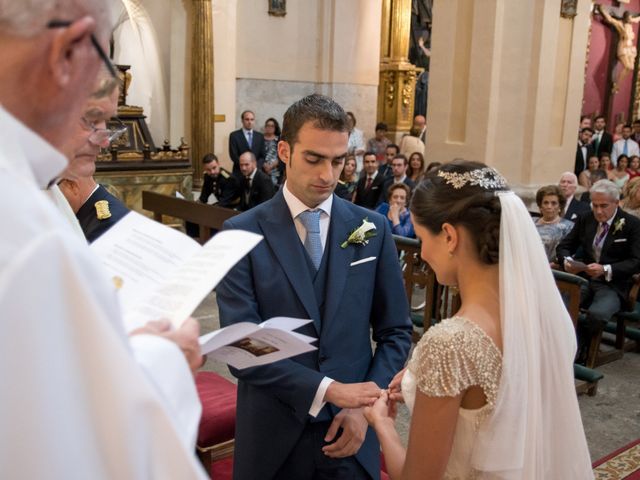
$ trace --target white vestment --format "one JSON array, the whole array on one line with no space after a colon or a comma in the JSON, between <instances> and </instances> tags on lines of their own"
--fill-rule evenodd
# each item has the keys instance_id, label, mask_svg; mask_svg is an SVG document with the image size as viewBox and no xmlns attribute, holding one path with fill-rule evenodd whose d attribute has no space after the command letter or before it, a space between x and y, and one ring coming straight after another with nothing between
<instances>
[{"instance_id":1,"label":"white vestment","mask_svg":"<svg viewBox=\"0 0 640 480\"><path fill-rule=\"evenodd\" d=\"M200 409L188 367L179 349L172 343L159 337L144 335L133 337L133 350L124 331L114 289L84 242L76 236L41 189L66 166L66 158L0 107L0 214L4 230L0 238L0 393L0 478L103 479L183 479L206 478L191 449L194 438L185 439L185 432L194 430ZM192 403L192 414L177 418L166 405L172 402L160 393L170 390L170 383L152 386L161 379L148 377L138 363L156 363L160 360L182 381L180 390L184 404ZM139 352L145 352L143 360L137 359Z\"/></svg>"}]
</instances>

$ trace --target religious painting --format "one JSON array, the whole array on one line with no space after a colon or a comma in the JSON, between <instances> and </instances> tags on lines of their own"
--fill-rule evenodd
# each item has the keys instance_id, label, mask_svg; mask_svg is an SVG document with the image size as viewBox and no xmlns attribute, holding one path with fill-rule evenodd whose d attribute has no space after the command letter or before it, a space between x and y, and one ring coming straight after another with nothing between
<instances>
[{"instance_id":1,"label":"religious painting","mask_svg":"<svg viewBox=\"0 0 640 480\"><path fill-rule=\"evenodd\" d=\"M577 0L562 0L561 5L561 17L566 18L574 18L577 14Z\"/></svg>"},{"instance_id":2,"label":"religious painting","mask_svg":"<svg viewBox=\"0 0 640 480\"><path fill-rule=\"evenodd\" d=\"M268 11L269 15L276 16L284 17L286 14L286 0L268 0Z\"/></svg>"}]
</instances>

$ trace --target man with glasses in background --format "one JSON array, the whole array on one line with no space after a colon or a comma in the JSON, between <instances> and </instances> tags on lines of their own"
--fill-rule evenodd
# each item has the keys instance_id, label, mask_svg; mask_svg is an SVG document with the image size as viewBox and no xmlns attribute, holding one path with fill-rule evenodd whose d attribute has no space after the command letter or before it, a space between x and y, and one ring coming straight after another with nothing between
<instances>
[{"instance_id":1,"label":"man with glasses in background","mask_svg":"<svg viewBox=\"0 0 640 480\"><path fill-rule=\"evenodd\" d=\"M200 359L197 342L191 355L184 355L172 340L161 336L161 326L147 325L147 335L125 336L115 290L83 241L79 241L41 190L58 180L68 161L62 153L71 133L86 110L86 103L102 61L110 28L109 3L102 0L0 0L0 215L6 227L0 239L0 309L2 313L0 351L0 478L205 478L180 427L186 423L195 432L199 415L175 418L162 388L155 385L143 363L153 358L164 361L164 370L186 379ZM184 398L193 398L199 414L195 389L191 380L190 389L182 392ZM197 323L191 332L182 332L183 337L197 338ZM33 445L44 445L34 457ZM75 20L61 24L60 18ZM150 355L138 356L146 350Z\"/></svg>"}]
</instances>

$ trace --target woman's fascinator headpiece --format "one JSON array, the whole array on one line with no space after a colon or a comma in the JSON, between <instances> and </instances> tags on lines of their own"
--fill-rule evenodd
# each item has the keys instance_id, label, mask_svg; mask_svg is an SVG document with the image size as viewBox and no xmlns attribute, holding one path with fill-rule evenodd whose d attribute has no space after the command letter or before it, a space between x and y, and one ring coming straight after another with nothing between
<instances>
[{"instance_id":1,"label":"woman's fascinator headpiece","mask_svg":"<svg viewBox=\"0 0 640 480\"><path fill-rule=\"evenodd\" d=\"M508 186L506 179L495 170L489 167L469 171L462 173L439 170L437 173L438 176L444 178L447 184L453 186L454 189L459 189L467 185L477 186L489 190L506 189Z\"/></svg>"}]
</instances>

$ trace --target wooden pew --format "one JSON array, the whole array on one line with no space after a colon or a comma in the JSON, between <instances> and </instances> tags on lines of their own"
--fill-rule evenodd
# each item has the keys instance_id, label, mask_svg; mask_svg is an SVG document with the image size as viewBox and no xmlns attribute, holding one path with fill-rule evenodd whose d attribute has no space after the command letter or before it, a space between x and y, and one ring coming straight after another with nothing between
<instances>
[{"instance_id":1,"label":"wooden pew","mask_svg":"<svg viewBox=\"0 0 640 480\"><path fill-rule=\"evenodd\" d=\"M198 241L203 245L211 236L211 229L220 230L224 221L240 213L234 210L182 199L149 191L142 191L142 208L149 211L153 212L155 221L163 222L163 216L170 216L199 225L199 236Z\"/></svg>"}]
</instances>

